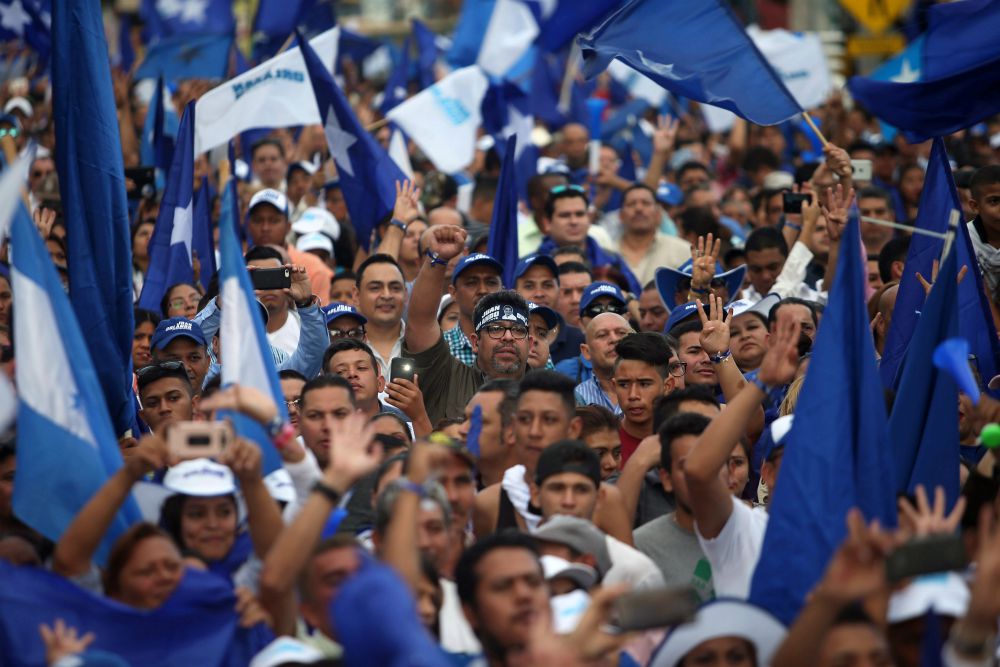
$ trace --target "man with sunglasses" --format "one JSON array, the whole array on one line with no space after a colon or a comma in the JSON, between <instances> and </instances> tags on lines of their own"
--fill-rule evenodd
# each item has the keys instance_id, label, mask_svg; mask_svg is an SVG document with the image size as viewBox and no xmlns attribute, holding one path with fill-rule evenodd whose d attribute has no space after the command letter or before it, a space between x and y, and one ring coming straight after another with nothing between
<instances>
[{"instance_id":1,"label":"man with sunglasses","mask_svg":"<svg viewBox=\"0 0 1000 667\"><path fill-rule=\"evenodd\" d=\"M446 268L449 261L463 252L467 233L459 227L448 225L435 225L426 230L421 241L421 247L426 248L425 258L411 292L403 355L414 359L424 392L425 407L431 422L436 423L443 418L462 418L467 402L488 379L503 378L521 379L528 367L527 360L532 341L529 328L529 308L523 297L509 289L484 295L475 307L473 314L474 330L469 339L476 356L476 363L469 367L451 355L437 320L437 310L446 281Z\"/></svg>"},{"instance_id":2,"label":"man with sunglasses","mask_svg":"<svg viewBox=\"0 0 1000 667\"><path fill-rule=\"evenodd\" d=\"M576 185L560 185L551 189L545 208L545 227L546 235L537 252L544 254L552 254L556 249L568 246L577 246L584 249L586 259L594 269L611 267L619 271L628 283L629 291L638 294L641 290L641 284L621 256L605 250L588 234L591 227L591 221L588 208L589 200L583 187Z\"/></svg>"},{"instance_id":3,"label":"man with sunglasses","mask_svg":"<svg viewBox=\"0 0 1000 667\"><path fill-rule=\"evenodd\" d=\"M162 434L165 427L169 424L192 420L198 402L184 362L176 360L155 362L136 371L138 394L140 404L139 417L155 433Z\"/></svg>"},{"instance_id":4,"label":"man with sunglasses","mask_svg":"<svg viewBox=\"0 0 1000 667\"><path fill-rule=\"evenodd\" d=\"M620 289L616 286L607 282L600 281L589 284L585 289L580 302L580 327L585 330L594 318L603 313L613 313L624 317L627 313L626 300ZM560 361L556 366L556 370L572 378L579 384L589 380L594 376L591 361L582 354Z\"/></svg>"},{"instance_id":5,"label":"man with sunglasses","mask_svg":"<svg viewBox=\"0 0 1000 667\"><path fill-rule=\"evenodd\" d=\"M365 326L367 319L356 308L349 304L340 302L334 302L320 309L324 312L331 344L343 338L350 338L367 343Z\"/></svg>"}]
</instances>

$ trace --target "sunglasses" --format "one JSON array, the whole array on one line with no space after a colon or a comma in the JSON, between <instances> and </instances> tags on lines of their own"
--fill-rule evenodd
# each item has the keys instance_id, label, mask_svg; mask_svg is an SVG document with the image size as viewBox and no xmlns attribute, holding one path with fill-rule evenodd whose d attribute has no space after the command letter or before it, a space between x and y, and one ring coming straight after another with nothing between
<instances>
[{"instance_id":1,"label":"sunglasses","mask_svg":"<svg viewBox=\"0 0 1000 667\"><path fill-rule=\"evenodd\" d=\"M174 373L181 371L186 372L183 362L174 360L159 362L142 367L136 371L136 375L139 380L143 380L155 376Z\"/></svg>"},{"instance_id":2,"label":"sunglasses","mask_svg":"<svg viewBox=\"0 0 1000 667\"><path fill-rule=\"evenodd\" d=\"M364 338L366 331L362 325L361 327L353 328L348 330L344 330L333 328L328 329L331 340L334 340L344 338L360 339Z\"/></svg>"},{"instance_id":3,"label":"sunglasses","mask_svg":"<svg viewBox=\"0 0 1000 667\"><path fill-rule=\"evenodd\" d=\"M557 195L566 192L572 192L585 194L586 190L582 186L573 184L557 185L550 189L550 194Z\"/></svg>"},{"instance_id":4,"label":"sunglasses","mask_svg":"<svg viewBox=\"0 0 1000 667\"><path fill-rule=\"evenodd\" d=\"M0 130L0 138L6 136L10 136L13 138L17 138L22 132L16 128L4 128Z\"/></svg>"},{"instance_id":5,"label":"sunglasses","mask_svg":"<svg viewBox=\"0 0 1000 667\"><path fill-rule=\"evenodd\" d=\"M607 312L623 315L628 312L625 306L615 303L608 303L606 304L595 304L590 306L583 311L583 315L592 318Z\"/></svg>"}]
</instances>

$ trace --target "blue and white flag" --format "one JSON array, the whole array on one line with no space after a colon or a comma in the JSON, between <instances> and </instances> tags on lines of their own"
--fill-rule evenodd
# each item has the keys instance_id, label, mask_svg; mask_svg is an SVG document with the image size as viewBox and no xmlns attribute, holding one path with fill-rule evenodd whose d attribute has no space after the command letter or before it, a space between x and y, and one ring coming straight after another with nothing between
<instances>
[{"instance_id":1,"label":"blue and white flag","mask_svg":"<svg viewBox=\"0 0 1000 667\"><path fill-rule=\"evenodd\" d=\"M241 244L236 235L235 219L222 216L219 225L220 264L219 297L223 306L219 333L220 343L221 378L223 386L237 384L254 388L273 398L283 420L287 421L288 415L261 314L243 257ZM229 413L224 416L231 419L238 434L257 443L262 448L264 473L267 474L281 467L281 460L268 435L260 424L238 413Z\"/></svg>"},{"instance_id":2,"label":"blue and white flag","mask_svg":"<svg viewBox=\"0 0 1000 667\"><path fill-rule=\"evenodd\" d=\"M227 72L232 38L226 35L207 34L203 35L192 35L180 34L161 39L148 49L144 58L132 78L136 80L161 76L171 81L190 79L224 79Z\"/></svg>"},{"instance_id":3,"label":"blue and white flag","mask_svg":"<svg viewBox=\"0 0 1000 667\"><path fill-rule=\"evenodd\" d=\"M195 153L199 154L227 142L241 132L259 127L276 128L316 124L320 122L320 114L310 87L300 49L293 47L218 86L201 97L196 106L198 120L195 129ZM340 28L334 28L308 41L328 71L332 71L337 58Z\"/></svg>"},{"instance_id":4,"label":"blue and white flag","mask_svg":"<svg viewBox=\"0 0 1000 667\"><path fill-rule=\"evenodd\" d=\"M440 171L447 173L460 172L473 161L478 128L481 122L480 107L489 84L487 79L478 66L470 66L453 72L430 87L391 110L386 116L399 126L421 149Z\"/></svg>"},{"instance_id":5,"label":"blue and white flag","mask_svg":"<svg viewBox=\"0 0 1000 667\"><path fill-rule=\"evenodd\" d=\"M140 13L147 25L151 34L157 37L163 37L176 34L197 33L233 34L235 26L231 0L143 0Z\"/></svg>"},{"instance_id":6,"label":"blue and white flag","mask_svg":"<svg viewBox=\"0 0 1000 667\"><path fill-rule=\"evenodd\" d=\"M20 341L15 375L20 399L17 420L17 483L14 488L13 507L16 516L49 539L57 541L80 509L123 463L90 354L61 281L42 240L25 209L18 202L12 225L12 287L17 296L18 308L14 323L14 339ZM122 507L106 533L97 554L102 563L113 541L140 517L138 508L130 498ZM11 170L4 180L17 179L17 170Z\"/></svg>"},{"instance_id":7,"label":"blue and white flag","mask_svg":"<svg viewBox=\"0 0 1000 667\"><path fill-rule=\"evenodd\" d=\"M47 60L51 47L51 39L50 28L51 17L36 0L0 0L0 41L7 42L17 40L21 40L33 48L42 60Z\"/></svg>"},{"instance_id":8,"label":"blue and white flag","mask_svg":"<svg viewBox=\"0 0 1000 667\"><path fill-rule=\"evenodd\" d=\"M445 40L437 35L421 21L415 18L412 21L413 36L417 50L418 75L421 89L429 87L436 82L436 64L441 51L440 43Z\"/></svg>"},{"instance_id":9,"label":"blue and white flag","mask_svg":"<svg viewBox=\"0 0 1000 667\"><path fill-rule=\"evenodd\" d=\"M191 254L194 218L193 213L193 186L194 170L193 129L195 122L195 103L190 101L181 120L177 143L157 221L149 246L150 262L138 304L140 308L157 312L160 308L160 303L168 288L176 283L193 283L193 267Z\"/></svg>"},{"instance_id":10,"label":"blue and white flag","mask_svg":"<svg viewBox=\"0 0 1000 667\"><path fill-rule=\"evenodd\" d=\"M199 190L195 193L194 202L191 245L193 253L192 265L196 256L200 265L200 269L198 279L203 288L207 291L217 268L211 214L211 203L214 196L207 177L203 177Z\"/></svg>"},{"instance_id":11,"label":"blue and white flag","mask_svg":"<svg viewBox=\"0 0 1000 667\"><path fill-rule=\"evenodd\" d=\"M403 41L399 60L387 80L380 109L383 115L407 99L411 65L410 54L412 42L412 36Z\"/></svg>"},{"instance_id":12,"label":"blue and white flag","mask_svg":"<svg viewBox=\"0 0 1000 667\"><path fill-rule=\"evenodd\" d=\"M506 160L506 139L514 135L517 139L513 166L516 174L516 194L519 200L527 201L527 182L537 172L538 150L532 140L532 132L534 128L534 118L531 113L531 99L518 86L507 81L497 83L491 82L481 106L483 129L493 137L497 151L502 160Z\"/></svg>"},{"instance_id":13,"label":"blue and white flag","mask_svg":"<svg viewBox=\"0 0 1000 667\"><path fill-rule=\"evenodd\" d=\"M360 124L347 99L310 46L306 45L302 50L330 152L336 164L342 190L360 243L366 246L372 232L381 220L392 211L395 201L395 182L405 180L407 176L389 155Z\"/></svg>"},{"instance_id":14,"label":"blue and white flag","mask_svg":"<svg viewBox=\"0 0 1000 667\"><path fill-rule=\"evenodd\" d=\"M89 352L100 361L97 369L103 394L117 436L133 427L135 419L131 378L132 344L134 336L132 266L129 217L120 134L100 4L89 0L60 0L53 4L52 96L56 143L59 147L55 154L66 231L70 298Z\"/></svg>"}]
</instances>

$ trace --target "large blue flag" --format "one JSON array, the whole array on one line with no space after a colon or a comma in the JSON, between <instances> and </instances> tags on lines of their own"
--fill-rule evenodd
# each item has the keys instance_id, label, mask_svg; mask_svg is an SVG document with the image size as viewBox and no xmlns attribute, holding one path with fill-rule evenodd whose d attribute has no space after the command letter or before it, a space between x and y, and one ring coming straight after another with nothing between
<instances>
[{"instance_id":1,"label":"large blue flag","mask_svg":"<svg viewBox=\"0 0 1000 667\"><path fill-rule=\"evenodd\" d=\"M120 136L100 3L89 0L65 0L54 3L52 22L53 46L52 79L53 113L57 143L56 160L66 230L70 297L89 352L101 362L97 369L102 391L116 434L124 434L133 422L131 379L131 358L133 327L132 266L128 209Z\"/></svg>"},{"instance_id":2,"label":"large blue flag","mask_svg":"<svg viewBox=\"0 0 1000 667\"><path fill-rule=\"evenodd\" d=\"M703 0L699 2L662 2L658 0L632 0L596 28L579 38L584 62L583 72L590 79L603 72L612 60L617 58L677 95L726 109L754 123L773 126L802 112L801 108L729 9L718 0Z\"/></svg>"},{"instance_id":3,"label":"large blue flag","mask_svg":"<svg viewBox=\"0 0 1000 667\"><path fill-rule=\"evenodd\" d=\"M897 291L896 299L879 369L883 385L887 388L896 388L898 381L897 375L916 325L925 296L923 288L916 276L918 272L929 280L932 274L932 262L940 257L942 248L942 239L920 234L913 234ZM952 211L961 211L944 142L939 138L934 140L926 171L924 186L920 198L918 213L914 226L919 229L940 233L947 231Z\"/></svg>"},{"instance_id":4,"label":"large blue flag","mask_svg":"<svg viewBox=\"0 0 1000 667\"><path fill-rule=\"evenodd\" d=\"M411 66L410 53L412 42L412 37L407 37L402 46L399 62L390 74L385 86L382 103L379 108L383 115L407 99Z\"/></svg>"},{"instance_id":5,"label":"large blue flag","mask_svg":"<svg viewBox=\"0 0 1000 667\"><path fill-rule=\"evenodd\" d=\"M0 663L7 667L33 667L46 664L46 649L38 630L41 623L51 626L58 617L83 634L93 631L95 638L91 648L120 657L131 665L149 667L188 667L195 665L226 667L244 667L274 636L261 625L246 629L239 628L232 585L215 574L188 569L170 598L156 610L140 610L94 594L57 575L38 568L16 567L0 560L0 631Z\"/></svg>"},{"instance_id":6,"label":"large blue flag","mask_svg":"<svg viewBox=\"0 0 1000 667\"><path fill-rule=\"evenodd\" d=\"M160 39L147 50L145 57L134 75L135 79L163 77L171 81L190 79L226 79L232 40L229 35L207 34L192 35L180 34Z\"/></svg>"},{"instance_id":7,"label":"large blue flag","mask_svg":"<svg viewBox=\"0 0 1000 667\"><path fill-rule=\"evenodd\" d=\"M195 195L194 202L192 232L192 252L197 256L200 266L199 281L204 289L208 290L211 281L216 272L216 262L211 211L213 195L207 177L203 177L200 188Z\"/></svg>"},{"instance_id":8,"label":"large blue flag","mask_svg":"<svg viewBox=\"0 0 1000 667\"><path fill-rule=\"evenodd\" d=\"M140 14L152 35L158 37L164 37L176 34L199 33L232 34L235 26L231 0L143 0L140 10Z\"/></svg>"},{"instance_id":9,"label":"large blue flag","mask_svg":"<svg viewBox=\"0 0 1000 667\"><path fill-rule=\"evenodd\" d=\"M93 351L85 341L58 274L42 240L24 208L18 204L12 226L13 263L11 277L18 304L14 325L14 339L19 342L16 378L19 396L17 423L17 483L14 488L13 507L16 516L49 539L56 541L86 502L123 463L91 358ZM114 519L98 551L98 559L103 563L114 540L141 516L137 507L130 498Z\"/></svg>"},{"instance_id":10,"label":"large blue flag","mask_svg":"<svg viewBox=\"0 0 1000 667\"><path fill-rule=\"evenodd\" d=\"M193 211L194 150L193 141L195 118L195 104L192 100L188 105L181 120L176 147L158 217L149 246L149 265L138 304L140 308L158 312L161 300L170 286L179 283L193 283L192 255L194 218Z\"/></svg>"},{"instance_id":11,"label":"large blue flag","mask_svg":"<svg viewBox=\"0 0 1000 667\"><path fill-rule=\"evenodd\" d=\"M995 38L1000 32L1000 4L989 0L967 0L933 7L928 15L929 27L924 39L924 56L921 80L908 83L891 83L864 77L852 77L847 84L850 92L867 110L881 119L903 130L910 141L921 141L937 136L944 136L970 126L1000 111L1000 42Z\"/></svg>"},{"instance_id":12,"label":"large blue flag","mask_svg":"<svg viewBox=\"0 0 1000 667\"><path fill-rule=\"evenodd\" d=\"M298 26L300 19L311 10L317 0L261 0L258 6L257 13L254 21L253 32L270 37L279 37L283 40L293 33Z\"/></svg>"},{"instance_id":13,"label":"large blue flag","mask_svg":"<svg viewBox=\"0 0 1000 667\"><path fill-rule=\"evenodd\" d=\"M311 46L304 39L299 42L316 99L329 148L337 167L341 187L360 243L366 248L372 231L382 219L392 212L395 201L395 182L405 180L406 176L386 152L361 125L346 98Z\"/></svg>"},{"instance_id":14,"label":"large blue flag","mask_svg":"<svg viewBox=\"0 0 1000 667\"><path fill-rule=\"evenodd\" d=\"M885 407L875 365L875 355L865 304L866 275L859 251L860 237L858 222L850 221L845 231L835 279L813 349L809 369L799 398L769 510L769 522L751 588L750 601L768 610L788 625L794 620L810 590L820 578L828 561L846 534L846 515L851 507L858 507L868 520L878 519L884 527L896 525L894 477L887 436Z\"/></svg>"},{"instance_id":15,"label":"large blue flag","mask_svg":"<svg viewBox=\"0 0 1000 667\"><path fill-rule=\"evenodd\" d=\"M440 52L438 45L438 36L420 20L413 18L412 23L413 36L418 53L417 57L418 75L421 89L429 87L436 82L435 66Z\"/></svg>"},{"instance_id":16,"label":"large blue flag","mask_svg":"<svg viewBox=\"0 0 1000 667\"><path fill-rule=\"evenodd\" d=\"M227 207L232 215L220 217L219 226L220 265L219 270L219 296L222 306L220 331L221 375L223 386L234 384L252 387L273 398L283 420L287 421L288 415L261 314L242 253L242 245L236 235L238 206L231 202ZM281 467L281 460L268 434L260 424L239 413L229 413L224 416L231 420L238 434L257 443L262 450L265 475ZM224 188L229 191L228 197L233 198L235 191L235 182L233 178Z\"/></svg>"},{"instance_id":17,"label":"large blue flag","mask_svg":"<svg viewBox=\"0 0 1000 667\"><path fill-rule=\"evenodd\" d=\"M517 135L511 135L506 142L488 236L487 253L503 265L503 285L512 290L514 285L514 271L519 261L518 236L518 202L515 164L516 148L518 141Z\"/></svg>"},{"instance_id":18,"label":"large blue flag","mask_svg":"<svg viewBox=\"0 0 1000 667\"><path fill-rule=\"evenodd\" d=\"M146 166L153 166L162 174L166 174L172 161L176 131L171 136L167 131L166 117L168 115L164 105L164 100L168 94L163 78L159 77L152 99L147 110L140 147L141 163Z\"/></svg>"},{"instance_id":19,"label":"large blue flag","mask_svg":"<svg viewBox=\"0 0 1000 667\"><path fill-rule=\"evenodd\" d=\"M493 137L498 154L505 160L506 139L511 136L517 136L514 166L516 177L516 194L519 200L527 201L527 181L537 173L538 151L532 140L532 132L534 128L534 119L531 112L531 99L518 86L508 81L492 81L481 104L483 123L483 129Z\"/></svg>"},{"instance_id":20,"label":"large blue flag","mask_svg":"<svg viewBox=\"0 0 1000 667\"><path fill-rule=\"evenodd\" d=\"M939 344L958 335L958 321L956 246L953 245L940 270L931 292L923 307L904 361L899 386L887 429L891 435L897 492L913 493L916 485L921 484L929 490L941 485L946 493L948 507L952 507L959 494L959 461L958 414L955 408L958 401L958 388L951 375L929 362Z\"/></svg>"}]
</instances>

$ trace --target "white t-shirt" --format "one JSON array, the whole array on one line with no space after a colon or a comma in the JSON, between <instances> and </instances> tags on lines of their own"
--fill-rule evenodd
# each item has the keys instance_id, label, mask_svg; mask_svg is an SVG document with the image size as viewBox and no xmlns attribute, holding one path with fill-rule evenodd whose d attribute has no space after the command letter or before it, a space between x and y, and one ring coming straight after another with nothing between
<instances>
[{"instance_id":1,"label":"white t-shirt","mask_svg":"<svg viewBox=\"0 0 1000 667\"><path fill-rule=\"evenodd\" d=\"M455 583L441 577L440 582L443 594L443 603L439 615L440 644L444 650L455 653L478 654L482 652L481 646L463 612Z\"/></svg>"},{"instance_id":2,"label":"white t-shirt","mask_svg":"<svg viewBox=\"0 0 1000 667\"><path fill-rule=\"evenodd\" d=\"M612 565L603 578L603 584L608 585L624 582L630 583L633 589L651 589L664 587L665 583L661 571L654 561L642 552L607 534L606 542Z\"/></svg>"},{"instance_id":3,"label":"white t-shirt","mask_svg":"<svg viewBox=\"0 0 1000 667\"><path fill-rule=\"evenodd\" d=\"M714 539L704 539L695 525L698 541L711 566L714 589L717 597L733 597L745 600L749 594L751 580L762 550L762 545L769 515L764 507L756 507L752 509L743 502L733 498L733 510L724 527Z\"/></svg>"},{"instance_id":4,"label":"white t-shirt","mask_svg":"<svg viewBox=\"0 0 1000 667\"><path fill-rule=\"evenodd\" d=\"M282 350L287 353L289 357L294 355L298 346L301 326L298 313L291 309L284 325L274 332L267 334L268 341L272 346Z\"/></svg>"},{"instance_id":5,"label":"white t-shirt","mask_svg":"<svg viewBox=\"0 0 1000 667\"><path fill-rule=\"evenodd\" d=\"M515 509L524 521L529 533L535 532L541 521L541 515L535 514L528 509L530 502L530 489L525 477L526 470L525 466L518 464L507 469L501 482L502 486Z\"/></svg>"}]
</instances>

